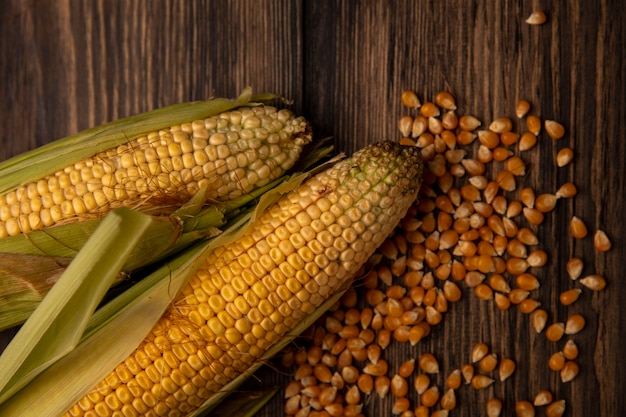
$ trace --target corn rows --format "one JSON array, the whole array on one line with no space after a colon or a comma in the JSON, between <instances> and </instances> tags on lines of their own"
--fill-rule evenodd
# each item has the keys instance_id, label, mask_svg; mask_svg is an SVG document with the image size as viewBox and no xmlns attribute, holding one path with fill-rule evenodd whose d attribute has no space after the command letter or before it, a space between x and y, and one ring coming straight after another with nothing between
<instances>
[{"instance_id":1,"label":"corn rows","mask_svg":"<svg viewBox=\"0 0 626 417\"><path fill-rule=\"evenodd\" d=\"M539 245L538 229L560 202L577 196L577 187L569 181L552 192L536 192L533 188L519 186L528 168L523 156L537 145L545 133L559 149L554 163L560 168L574 162L574 151L560 141L566 134L563 124L530 113L531 104L523 99L514 105L518 123L508 117L498 117L483 129L481 120L469 114L458 114L455 97L445 90L437 94L434 101L421 102L413 90L405 90L401 97L402 104L413 113L399 118L400 143L420 148L425 164L424 180L418 202L411 207L394 234L387 239L370 259L371 269L363 275L360 285L345 295L335 308L313 326L299 348L284 352L281 364L295 371L285 390L284 414L291 417L365 416L365 403L391 396L392 414L404 417L447 416L457 405L457 392L464 384L480 391L496 383L504 384L519 369L516 359L495 351L484 341L475 342L470 358L449 372L443 372L435 354L416 350L433 329L442 323L451 304L461 301L467 291L504 312L515 308L524 315L537 334L543 333L551 346L558 347L545 363L565 383L574 379L580 371L577 361L579 350L574 337L585 328L585 317L575 313L562 320L542 306L539 295L543 279L541 268L549 264L547 252ZM570 278L571 288L560 294L559 301L564 306L573 305L584 291L600 291L607 285L604 277L593 273L583 276L586 268L581 258L572 257L563 272ZM565 399L555 398L551 390L542 388L533 399L508 399L519 417L534 416L537 407L542 407L548 417L562 416L566 408ZM388 346L407 342L414 355L397 363L386 359L384 353ZM570 238L582 239L590 235L584 220L574 215L571 220ZM484 406L489 417L497 417L506 411L504 399L490 398ZM597 253L611 249L611 241L604 231L599 229L592 235ZM523 132L513 131L517 123Z\"/></svg>"},{"instance_id":2,"label":"corn rows","mask_svg":"<svg viewBox=\"0 0 626 417\"><path fill-rule=\"evenodd\" d=\"M269 183L291 168L298 159L303 148L311 139L310 127L306 121L286 109L279 110L271 106L241 108L146 134L72 165L0 196L0 237L11 236L90 216L100 216L114 207L127 206L157 214L166 214L175 210L206 185L208 201L221 201L236 197Z\"/></svg>"}]
</instances>

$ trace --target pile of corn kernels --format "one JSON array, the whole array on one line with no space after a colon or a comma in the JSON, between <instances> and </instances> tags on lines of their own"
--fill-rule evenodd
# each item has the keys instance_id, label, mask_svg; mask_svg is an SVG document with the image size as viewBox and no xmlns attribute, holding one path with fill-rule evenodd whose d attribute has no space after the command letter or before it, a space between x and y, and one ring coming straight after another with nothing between
<instances>
[{"instance_id":1,"label":"pile of corn kernels","mask_svg":"<svg viewBox=\"0 0 626 417\"><path fill-rule=\"evenodd\" d=\"M457 406L457 393L462 389L482 390L496 383L503 383L515 374L517 364L514 358L504 357L482 341L475 343L470 357L453 370L443 370L435 353L423 353L410 357L394 368L384 356L389 344L406 343L415 346L428 337L434 327L442 325L450 304L461 301L468 292L504 311L514 308L528 316L528 325L559 348L545 363L566 384L580 372L577 360L579 352L574 336L585 327L585 317L574 313L560 322L542 306L537 297L541 282L537 272L549 262L536 233L546 217L561 200L574 198L578 191L572 182L563 183L557 190L538 192L530 187L518 188L528 168L523 156L537 145L542 134L557 142L567 135L564 126L555 120L544 120L532 113L529 101L521 100L515 104L515 118L499 117L486 125L470 114L459 114L454 96L446 91L439 92L433 101L421 102L414 90L405 90L400 98L408 114L399 118L400 143L420 147L425 165L423 184L417 200L395 231L376 252L351 290L298 340L297 348L284 352L281 363L293 372L293 379L284 390L284 414L293 417L363 416L364 404L391 398L392 413L401 417L447 417ZM533 416L540 407L547 417L563 416L567 403L544 388L532 398L515 401L515 410L504 410L502 398L491 397L482 407L488 417L515 414L520 417ZM606 285L605 277L595 274L583 276L583 260L574 256L567 261L566 272L572 282L571 288L560 294L559 302L565 306L575 303L583 291L601 291ZM570 224L571 239L592 239L596 250L603 253L611 248L611 240L601 229L590 233L582 218L572 216ZM563 168L572 162L575 153L568 146L560 146L554 162Z\"/></svg>"}]
</instances>

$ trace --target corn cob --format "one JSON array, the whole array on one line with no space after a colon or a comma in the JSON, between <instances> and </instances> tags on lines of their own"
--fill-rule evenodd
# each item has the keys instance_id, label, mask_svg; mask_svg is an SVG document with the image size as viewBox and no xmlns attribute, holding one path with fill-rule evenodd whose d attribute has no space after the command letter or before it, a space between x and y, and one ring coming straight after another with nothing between
<instances>
[{"instance_id":1,"label":"corn cob","mask_svg":"<svg viewBox=\"0 0 626 417\"><path fill-rule=\"evenodd\" d=\"M156 214L167 214L182 204L203 187L208 186L208 199L221 201L239 196L268 183L290 169L299 157L303 146L311 140L310 127L304 119L285 109L279 110L271 106L241 107L209 117L142 135L123 144L76 163L38 180L33 181L0 195L0 238L15 235L92 215L101 216L112 208L126 206Z\"/></svg>"},{"instance_id":2,"label":"corn cob","mask_svg":"<svg viewBox=\"0 0 626 417\"><path fill-rule=\"evenodd\" d=\"M176 297L172 305L137 349L88 394L71 407L65 416L107 416L114 415L179 416L188 414L262 357L263 353L292 329L307 315L313 312L330 296L350 284L351 279L394 228L414 201L421 183L422 161L416 147L406 147L390 142L383 142L363 149L313 177L272 206L237 240L212 252Z\"/></svg>"}]
</instances>

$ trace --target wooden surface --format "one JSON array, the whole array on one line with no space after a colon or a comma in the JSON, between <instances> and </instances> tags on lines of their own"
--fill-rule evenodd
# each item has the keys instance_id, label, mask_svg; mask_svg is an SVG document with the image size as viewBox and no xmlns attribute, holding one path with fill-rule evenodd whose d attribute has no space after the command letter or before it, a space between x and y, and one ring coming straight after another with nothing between
<instances>
[{"instance_id":1,"label":"wooden surface","mask_svg":"<svg viewBox=\"0 0 626 417\"><path fill-rule=\"evenodd\" d=\"M587 317L587 328L574 338L581 348L581 373L572 383L564 384L546 367L547 356L557 348L530 330L528 318L514 310L504 313L466 293L464 301L455 305L429 338L415 348L399 347L388 353L396 361L428 351L437 353L445 373L467 361L472 344L487 341L496 352L518 359L519 368L515 377L479 393L466 388L459 392L459 406L450 416L483 416L484 401L492 395L504 397L508 416L516 400L529 399L540 389L549 388L568 402L567 416L617 416L626 413L623 348L626 344L624 326L626 290L623 269L626 256L623 221L625 136L626 54L626 10L620 1L543 1L455 0L378 2L370 1L106 1L7 0L0 3L0 160L96 124L168 104L215 95L233 97L247 84L259 92L274 91L294 100L293 109L311 119L319 136L334 135L339 150L350 152L367 143L382 139L399 139L395 121L407 111L400 106L399 95L406 88L416 89L422 99L433 99L436 92L445 88L455 94L460 112L472 113L485 122L501 115L513 116L516 99L527 98L541 117L558 119L568 128L567 136L559 144L545 141L532 154L524 184L549 193L567 180L575 181L580 193L574 201L562 202L540 228L541 245L550 255L550 263L541 273L542 286L537 297L560 320L577 311ZM558 305L558 294L572 285L564 271L566 259L578 255L586 260L586 273L596 272L607 277L609 288L598 294L586 293L569 309ZM566 225L573 214L584 219L591 230L606 229L615 247L606 254L594 254L590 239L572 242ZM574 165L556 170L553 159L557 149L567 145L577 152ZM523 22L535 6L546 10L550 19L543 26L529 26ZM391 404L372 398L367 405L367 416L390 416ZM282 402L277 397L260 415L282 415ZM260 375L261 384L270 385L281 381L277 373L266 370Z\"/></svg>"}]
</instances>

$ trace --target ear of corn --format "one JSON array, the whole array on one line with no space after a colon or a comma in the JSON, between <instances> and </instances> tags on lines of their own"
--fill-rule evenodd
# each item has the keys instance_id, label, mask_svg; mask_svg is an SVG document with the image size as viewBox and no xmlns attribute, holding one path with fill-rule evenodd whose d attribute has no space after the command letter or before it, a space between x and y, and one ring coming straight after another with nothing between
<instances>
[{"instance_id":1,"label":"ear of corn","mask_svg":"<svg viewBox=\"0 0 626 417\"><path fill-rule=\"evenodd\" d=\"M20 324L31 314L71 260L98 226L103 219L90 219L76 223L66 224L0 239L0 331ZM169 216L152 216L152 222L122 268L119 279L127 277L136 270L173 254L197 242L217 235L232 218L246 212L255 205L257 199L266 200L271 196L277 195L286 187L293 187L294 180L286 180L284 176L264 186L236 198L206 206L206 186ZM315 166L320 169L319 163L327 157L332 148L328 140L317 140L298 162L298 167L305 170Z\"/></svg>"},{"instance_id":2,"label":"ear of corn","mask_svg":"<svg viewBox=\"0 0 626 417\"><path fill-rule=\"evenodd\" d=\"M66 415L110 415L114 409L133 416L151 413L155 415L186 415L199 407L243 373L258 365L268 350L284 341L284 337L301 322L315 313L326 300L348 285L356 272L395 227L415 198L421 181L421 159L418 149L386 142L365 148L313 177L275 203L236 241L218 247L208 255L143 342L88 394L71 407Z\"/></svg>"},{"instance_id":3,"label":"ear of corn","mask_svg":"<svg viewBox=\"0 0 626 417\"><path fill-rule=\"evenodd\" d=\"M96 128L4 162L0 166L0 237L11 236L91 216L100 216L111 208L127 206L155 214L170 214L199 190L206 186L208 201L223 201L242 195L268 183L280 176L296 162L303 148L311 139L310 127L306 121L287 110L250 103L249 91L234 101L217 99L184 105L139 116Z\"/></svg>"}]
</instances>

